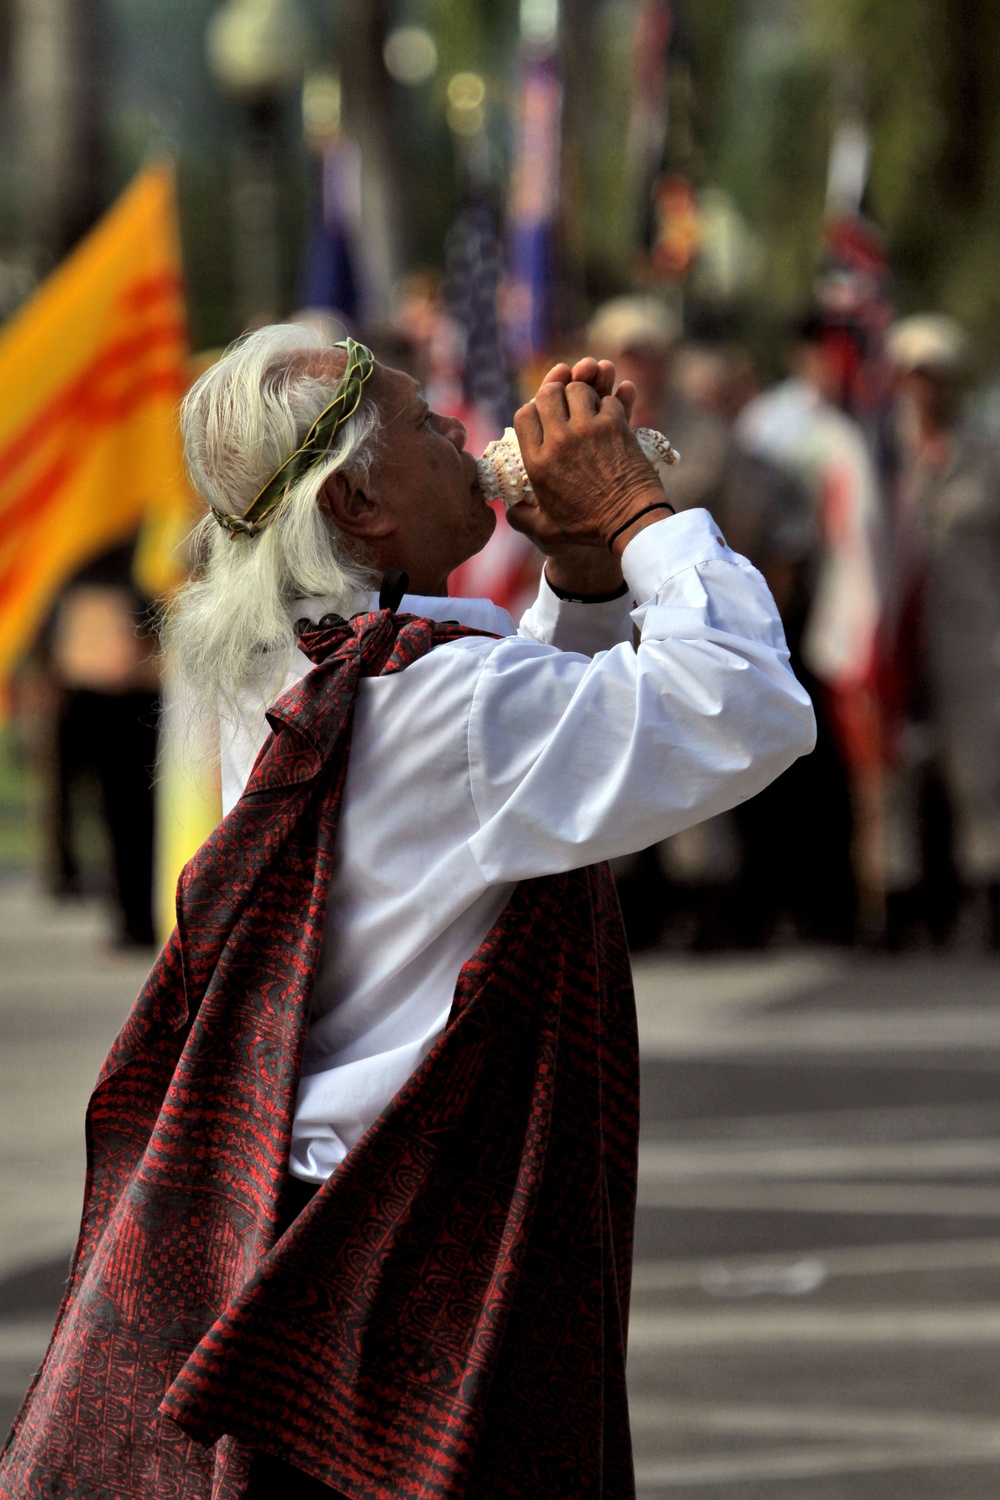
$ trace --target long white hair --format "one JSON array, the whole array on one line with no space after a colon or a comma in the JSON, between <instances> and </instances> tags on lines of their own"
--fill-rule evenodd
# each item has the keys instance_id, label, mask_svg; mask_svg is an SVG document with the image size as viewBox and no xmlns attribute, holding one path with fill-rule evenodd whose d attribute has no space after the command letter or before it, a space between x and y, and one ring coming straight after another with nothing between
<instances>
[{"instance_id":1,"label":"long white hair","mask_svg":"<svg viewBox=\"0 0 1000 1500\"><path fill-rule=\"evenodd\" d=\"M200 710L233 712L248 687L266 703L279 689L296 640L288 608L296 598L322 596L331 612L347 616L362 607L375 583L373 575L319 508L316 498L328 474L343 469L355 480L365 477L378 439L379 413L373 401L364 398L353 416L339 430L334 447L301 478L269 525L257 537L232 536L209 514L198 524L192 539L198 566L168 608L164 634L167 658ZM180 408L186 463L194 487L207 505L241 516L264 485L296 448L338 387L316 355L330 345L318 328L282 323L255 330L236 342L192 387Z\"/></svg>"}]
</instances>

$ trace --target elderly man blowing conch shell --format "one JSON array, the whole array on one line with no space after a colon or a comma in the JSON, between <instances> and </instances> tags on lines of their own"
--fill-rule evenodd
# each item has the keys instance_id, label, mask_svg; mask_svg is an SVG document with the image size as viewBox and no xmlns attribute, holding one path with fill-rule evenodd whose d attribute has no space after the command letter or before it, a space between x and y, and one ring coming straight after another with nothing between
<instances>
[{"instance_id":1,"label":"elderly man blowing conch shell","mask_svg":"<svg viewBox=\"0 0 1000 1500\"><path fill-rule=\"evenodd\" d=\"M607 860L659 840L752 796L813 745L813 709L791 672L778 614L762 580L701 509L674 516L660 478L628 424L635 391L594 359L555 367L514 423L527 483L508 515L546 556L537 597L518 625L488 601L448 598L447 576L486 543L495 524L460 422L429 410L416 384L351 340L332 347L305 327L272 326L245 336L189 392L182 421L191 478L207 504L198 572L175 603L167 644L198 702L220 722L225 818L180 877L175 929L103 1067L88 1112L88 1181L80 1240L51 1346L17 1421L0 1470L0 1496L170 1500L327 1496L358 1500L624 1500L635 1496L624 1376L638 1131L637 1041L628 958Z\"/></svg>"}]
</instances>

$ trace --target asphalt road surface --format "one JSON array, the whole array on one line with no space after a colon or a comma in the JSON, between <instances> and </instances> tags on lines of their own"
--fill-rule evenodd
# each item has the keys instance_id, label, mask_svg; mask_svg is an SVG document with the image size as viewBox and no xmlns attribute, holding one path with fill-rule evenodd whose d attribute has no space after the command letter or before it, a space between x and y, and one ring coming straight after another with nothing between
<instances>
[{"instance_id":1,"label":"asphalt road surface","mask_svg":"<svg viewBox=\"0 0 1000 1500\"><path fill-rule=\"evenodd\" d=\"M630 1342L630 1376L640 1500L995 1500L1000 1491L1000 964L959 956L889 960L796 950L719 959L641 959L636 968L643 1055L643 1125L639 1222ZM83 1110L95 1073L144 975L145 964L109 954L100 914L91 907L52 907L15 884L0 891L0 1422L10 1421L47 1339L80 1212Z\"/></svg>"}]
</instances>

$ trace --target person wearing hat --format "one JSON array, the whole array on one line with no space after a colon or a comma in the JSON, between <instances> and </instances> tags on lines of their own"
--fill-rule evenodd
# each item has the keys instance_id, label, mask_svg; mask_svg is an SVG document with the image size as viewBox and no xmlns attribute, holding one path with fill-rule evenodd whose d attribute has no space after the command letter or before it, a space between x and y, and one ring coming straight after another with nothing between
<instances>
[{"instance_id":1,"label":"person wearing hat","mask_svg":"<svg viewBox=\"0 0 1000 1500\"><path fill-rule=\"evenodd\" d=\"M706 511L677 515L629 426L635 391L596 359L556 366L514 422L531 490L510 512L547 558L537 598L518 626L489 601L447 598L448 575L490 537L494 521L460 422L433 412L416 382L350 339L332 347L317 330L279 325L249 333L191 388L181 415L189 468L205 504L199 571L176 602L167 648L223 729L224 820L180 876L176 927L103 1067L88 1113L88 1177L81 1234L54 1336L0 1466L0 1497L99 1495L108 1500L271 1500L275 1498L635 1496L624 1372L638 1143L637 1033L628 959L607 860L752 796L813 744L813 708L792 673L776 608L758 572L731 551Z\"/></svg>"},{"instance_id":2,"label":"person wearing hat","mask_svg":"<svg viewBox=\"0 0 1000 1500\"><path fill-rule=\"evenodd\" d=\"M750 912L772 889L804 937L848 943L855 939L860 921L881 902L881 851L866 834L878 828L881 791L880 745L873 731L874 670L881 603L882 504L878 476L865 432L838 404L843 394L847 331L816 308L806 311L792 329L789 377L749 400L735 421L734 441L742 451L777 467L802 494L797 577L786 622L790 642L818 709L818 749L741 817L747 827L746 906Z\"/></svg>"},{"instance_id":3,"label":"person wearing hat","mask_svg":"<svg viewBox=\"0 0 1000 1500\"><path fill-rule=\"evenodd\" d=\"M954 319L937 314L906 317L889 329L887 351L898 377L898 423L901 465L895 516L896 628L893 681L904 708L887 820L891 926L897 941L903 941L918 922L943 942L964 903L994 949L1000 948L1000 442L962 415L969 362L968 336Z\"/></svg>"},{"instance_id":4,"label":"person wearing hat","mask_svg":"<svg viewBox=\"0 0 1000 1500\"><path fill-rule=\"evenodd\" d=\"M586 347L613 361L620 376L636 387L635 425L663 431L680 453L683 461L672 471L671 500L680 512L701 507L720 517L728 457L728 425L704 401L693 400L683 388L687 359L696 360L700 351L684 345L681 321L672 307L657 295L639 293L617 296L598 307L586 328ZM615 872L627 932L633 951L658 945L666 919L688 928L691 944L710 946L720 941L723 927L732 941L739 927L727 905L728 872L734 836L728 812L616 863Z\"/></svg>"}]
</instances>

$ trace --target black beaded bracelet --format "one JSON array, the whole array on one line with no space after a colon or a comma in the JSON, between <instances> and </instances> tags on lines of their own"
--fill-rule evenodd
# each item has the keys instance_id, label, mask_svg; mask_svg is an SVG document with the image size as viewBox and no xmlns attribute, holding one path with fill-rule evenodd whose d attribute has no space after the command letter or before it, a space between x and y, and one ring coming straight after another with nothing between
<instances>
[{"instance_id":1,"label":"black beaded bracelet","mask_svg":"<svg viewBox=\"0 0 1000 1500\"><path fill-rule=\"evenodd\" d=\"M644 516L656 510L664 509L676 516L676 509L667 501L652 504L639 511L617 529L607 541L608 550L613 552L613 545L616 539L627 530L638 520Z\"/></svg>"},{"instance_id":2,"label":"black beaded bracelet","mask_svg":"<svg viewBox=\"0 0 1000 1500\"><path fill-rule=\"evenodd\" d=\"M546 573L545 580L548 587L559 599L565 602L577 602L587 604L596 604L610 602L623 597L628 592L629 586L625 581L613 591L591 594L583 594L562 589L553 584Z\"/></svg>"}]
</instances>

